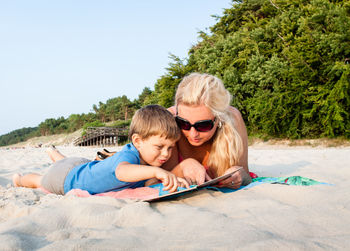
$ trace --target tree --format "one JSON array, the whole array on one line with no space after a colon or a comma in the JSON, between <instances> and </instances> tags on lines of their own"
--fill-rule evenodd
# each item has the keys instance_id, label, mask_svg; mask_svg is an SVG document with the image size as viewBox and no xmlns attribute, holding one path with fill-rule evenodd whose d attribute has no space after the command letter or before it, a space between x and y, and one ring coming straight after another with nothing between
<instances>
[{"instance_id":1,"label":"tree","mask_svg":"<svg viewBox=\"0 0 350 251\"><path fill-rule=\"evenodd\" d=\"M200 41L189 50L189 59L185 62L176 60L156 83L154 92L159 104L168 106L172 103L175 90L181 76L193 71L212 74L222 78L226 87L234 97L232 105L240 109L249 129L250 133L261 133L276 137L287 137L294 138L327 136L325 137L344 136L349 137L349 117L350 105L349 96L350 66L345 59L350 58L350 1L304 0L248 0L246 1L234 1L231 8L225 9L222 17L217 17L217 23L210 28L211 34L200 32Z\"/></svg>"},{"instance_id":2,"label":"tree","mask_svg":"<svg viewBox=\"0 0 350 251\"><path fill-rule=\"evenodd\" d=\"M182 78L191 72L192 68L186 66L186 62L185 62L179 58L172 54L171 53L169 57L172 61L167 68L168 73L164 75L159 79L157 81L155 85L155 90L147 101L147 104L157 104L161 105L165 107L169 107L173 105L177 86L180 82Z\"/></svg>"},{"instance_id":3,"label":"tree","mask_svg":"<svg viewBox=\"0 0 350 251\"><path fill-rule=\"evenodd\" d=\"M138 99L134 100L135 108L138 109L146 105L148 101L153 93L151 89L149 87L145 87L141 93L138 97Z\"/></svg>"},{"instance_id":4,"label":"tree","mask_svg":"<svg viewBox=\"0 0 350 251\"><path fill-rule=\"evenodd\" d=\"M129 116L133 114L132 112L134 111L133 107L134 107L133 103L128 99L126 95L125 95L107 100L105 107L106 107L106 113L108 120L108 121L123 120L127 120Z\"/></svg>"}]
</instances>

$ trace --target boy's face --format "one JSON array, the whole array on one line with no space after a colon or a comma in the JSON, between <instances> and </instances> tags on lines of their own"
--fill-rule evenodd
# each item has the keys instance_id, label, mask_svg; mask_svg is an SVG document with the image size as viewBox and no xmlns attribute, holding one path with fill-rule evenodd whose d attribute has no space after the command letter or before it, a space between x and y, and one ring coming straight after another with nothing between
<instances>
[{"instance_id":1,"label":"boy's face","mask_svg":"<svg viewBox=\"0 0 350 251\"><path fill-rule=\"evenodd\" d=\"M158 136L152 136L144 140L137 136L138 135L133 136L133 143L136 148L139 152L141 160L141 164L145 164L159 167L165 163L170 157L173 149L175 146L176 141L157 135Z\"/></svg>"}]
</instances>

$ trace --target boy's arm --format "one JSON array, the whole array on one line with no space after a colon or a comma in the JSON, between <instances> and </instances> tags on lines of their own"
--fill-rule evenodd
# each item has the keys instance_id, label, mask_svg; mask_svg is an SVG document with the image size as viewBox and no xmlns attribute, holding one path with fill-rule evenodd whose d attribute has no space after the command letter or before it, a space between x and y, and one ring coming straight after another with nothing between
<instances>
[{"instance_id":1,"label":"boy's arm","mask_svg":"<svg viewBox=\"0 0 350 251\"><path fill-rule=\"evenodd\" d=\"M135 182L143 180L147 180L153 178L160 179L163 184L165 190L170 190L170 192L175 192L178 186L184 186L189 188L189 184L184 179L176 177L175 175L169 172L158 167L153 166L139 165L135 164L131 164L127 162L120 162L115 171L116 178L121 181L128 182Z\"/></svg>"},{"instance_id":2,"label":"boy's arm","mask_svg":"<svg viewBox=\"0 0 350 251\"><path fill-rule=\"evenodd\" d=\"M115 171L116 178L124 182L138 182L138 181L150 179L156 176L156 172L158 168L159 167L147 166L145 165L131 164L127 162L120 162Z\"/></svg>"},{"instance_id":3,"label":"boy's arm","mask_svg":"<svg viewBox=\"0 0 350 251\"><path fill-rule=\"evenodd\" d=\"M152 178L150 179L145 182L145 186L149 186L160 183L160 181L159 180L155 178Z\"/></svg>"}]
</instances>

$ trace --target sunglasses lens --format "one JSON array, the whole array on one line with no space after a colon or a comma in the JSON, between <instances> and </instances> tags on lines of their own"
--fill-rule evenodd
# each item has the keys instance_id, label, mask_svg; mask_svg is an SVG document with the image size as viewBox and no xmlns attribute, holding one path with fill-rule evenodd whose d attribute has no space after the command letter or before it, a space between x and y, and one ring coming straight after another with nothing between
<instances>
[{"instance_id":1,"label":"sunglasses lens","mask_svg":"<svg viewBox=\"0 0 350 251\"><path fill-rule=\"evenodd\" d=\"M198 131L201 132L206 132L211 130L214 126L214 121L210 120L206 120L198 122L197 122L193 125L188 121L185 120L180 117L176 117L175 119L177 123L178 126L183 130L190 130L192 126Z\"/></svg>"},{"instance_id":2,"label":"sunglasses lens","mask_svg":"<svg viewBox=\"0 0 350 251\"><path fill-rule=\"evenodd\" d=\"M208 121L204 121L196 123L195 124L194 126L197 131L204 132L210 131L213 127L214 125L213 121L209 120Z\"/></svg>"},{"instance_id":3,"label":"sunglasses lens","mask_svg":"<svg viewBox=\"0 0 350 251\"><path fill-rule=\"evenodd\" d=\"M177 125L181 128L179 129L186 130L190 130L191 128L191 124L188 122L180 118L176 117L176 119Z\"/></svg>"}]
</instances>

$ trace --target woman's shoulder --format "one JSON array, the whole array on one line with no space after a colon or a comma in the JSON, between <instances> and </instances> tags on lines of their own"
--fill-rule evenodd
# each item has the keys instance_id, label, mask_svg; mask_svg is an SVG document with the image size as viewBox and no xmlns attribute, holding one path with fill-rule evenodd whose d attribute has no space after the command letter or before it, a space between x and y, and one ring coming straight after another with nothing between
<instances>
[{"instance_id":1,"label":"woman's shoulder","mask_svg":"<svg viewBox=\"0 0 350 251\"><path fill-rule=\"evenodd\" d=\"M174 115L176 115L176 107L174 106L172 106L166 109Z\"/></svg>"},{"instance_id":2,"label":"woman's shoulder","mask_svg":"<svg viewBox=\"0 0 350 251\"><path fill-rule=\"evenodd\" d=\"M235 126L238 131L242 133L245 133L246 129L245 128L245 123L241 113L237 108L230 106L229 109L229 111L234 121Z\"/></svg>"},{"instance_id":3,"label":"woman's shoulder","mask_svg":"<svg viewBox=\"0 0 350 251\"><path fill-rule=\"evenodd\" d=\"M240 120L242 119L242 115L241 113L236 107L230 106L229 109L230 114L234 117L235 120Z\"/></svg>"}]
</instances>

